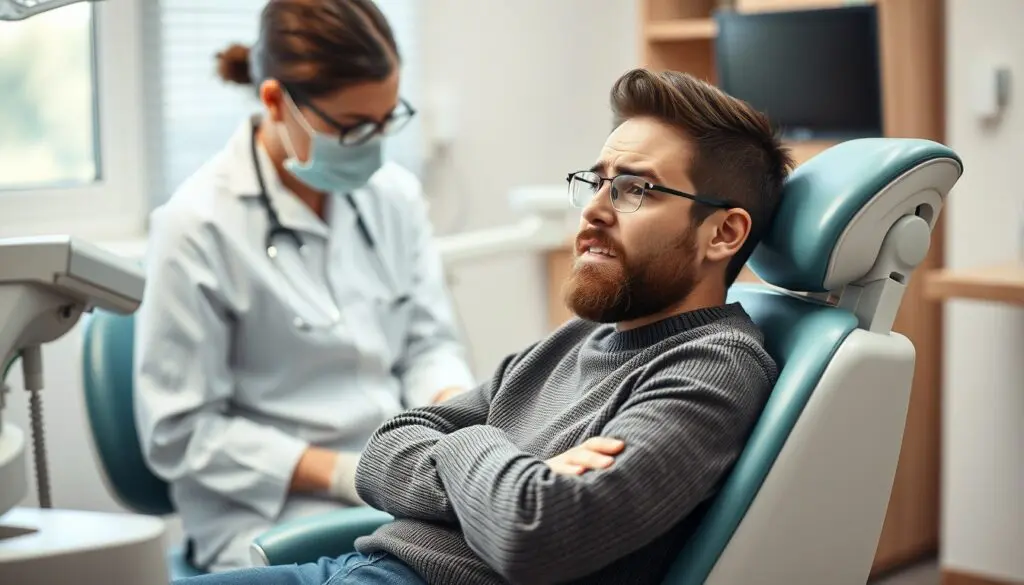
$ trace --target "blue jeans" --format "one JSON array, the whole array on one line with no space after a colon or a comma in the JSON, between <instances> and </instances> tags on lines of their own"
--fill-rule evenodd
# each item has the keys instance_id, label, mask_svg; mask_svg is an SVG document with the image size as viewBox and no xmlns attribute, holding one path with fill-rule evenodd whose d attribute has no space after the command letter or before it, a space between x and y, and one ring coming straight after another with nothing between
<instances>
[{"instance_id":1,"label":"blue jeans","mask_svg":"<svg viewBox=\"0 0 1024 585\"><path fill-rule=\"evenodd\" d=\"M178 580L172 585L428 585L423 579L405 564L385 553L373 553L368 556L357 553L351 553L335 558L325 557L314 563L240 569Z\"/></svg>"}]
</instances>

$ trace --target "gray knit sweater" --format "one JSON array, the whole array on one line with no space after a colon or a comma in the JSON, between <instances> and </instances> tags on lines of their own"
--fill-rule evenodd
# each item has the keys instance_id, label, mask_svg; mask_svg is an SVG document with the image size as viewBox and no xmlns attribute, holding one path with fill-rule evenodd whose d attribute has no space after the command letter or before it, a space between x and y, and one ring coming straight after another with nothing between
<instances>
[{"instance_id":1,"label":"gray knit sweater","mask_svg":"<svg viewBox=\"0 0 1024 585\"><path fill-rule=\"evenodd\" d=\"M694 530L707 502L737 457L775 381L777 368L763 348L761 333L738 304L689 312L642 328L620 332L612 326L573 320L539 343L503 361L490 383L438 405L409 411L389 421L375 433L363 455L356 476L358 493L367 503L396 517L396 521L355 542L362 553L385 551L403 561L433 585L461 585L573 583L626 585L659 583L685 539ZM609 469L572 476L554 474L543 462L597 435L619 438L627 445Z\"/></svg>"}]
</instances>

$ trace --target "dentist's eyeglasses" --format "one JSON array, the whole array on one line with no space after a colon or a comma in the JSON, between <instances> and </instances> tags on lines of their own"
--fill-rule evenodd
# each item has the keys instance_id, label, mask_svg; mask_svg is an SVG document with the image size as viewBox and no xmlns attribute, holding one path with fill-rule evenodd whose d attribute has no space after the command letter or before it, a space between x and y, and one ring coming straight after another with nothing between
<instances>
[{"instance_id":1,"label":"dentist's eyeglasses","mask_svg":"<svg viewBox=\"0 0 1024 585\"><path fill-rule=\"evenodd\" d=\"M575 207L584 208L600 192L604 182L611 182L611 187L608 192L613 208L617 211L623 213L635 212L641 205L646 194L650 191L655 191L689 199L698 203L724 209L737 207L724 200L699 196L651 183L640 177L624 174L609 178L605 178L592 171L578 171L567 175L568 189L571 204Z\"/></svg>"},{"instance_id":2,"label":"dentist's eyeglasses","mask_svg":"<svg viewBox=\"0 0 1024 585\"><path fill-rule=\"evenodd\" d=\"M361 145L378 136L385 137L395 135L406 127L417 114L417 110L404 98L400 98L397 106L384 121L365 121L350 125L344 125L338 122L313 104L311 100L289 87L284 87L296 105L308 108L329 125L337 131L340 143L345 146L356 146Z\"/></svg>"}]
</instances>

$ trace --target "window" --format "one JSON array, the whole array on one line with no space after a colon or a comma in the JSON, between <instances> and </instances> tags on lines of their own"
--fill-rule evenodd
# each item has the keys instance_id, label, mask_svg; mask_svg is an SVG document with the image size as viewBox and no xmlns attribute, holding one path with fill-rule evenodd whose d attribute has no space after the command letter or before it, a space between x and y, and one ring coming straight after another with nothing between
<instances>
[{"instance_id":1,"label":"window","mask_svg":"<svg viewBox=\"0 0 1024 585\"><path fill-rule=\"evenodd\" d=\"M66 5L20 21L0 22L0 229L0 237L61 233L92 239L120 239L141 235L143 190L142 121L137 0L113 2L85 2Z\"/></svg>"},{"instance_id":2,"label":"window","mask_svg":"<svg viewBox=\"0 0 1024 585\"><path fill-rule=\"evenodd\" d=\"M50 11L23 21L0 23L0 87L4 88L0 95L0 188L6 190L87 184L97 180L100 167L98 159L94 66L94 30L91 3L81 3Z\"/></svg>"},{"instance_id":3,"label":"window","mask_svg":"<svg viewBox=\"0 0 1024 585\"><path fill-rule=\"evenodd\" d=\"M257 39L260 13L266 0L159 0L145 3L143 16L146 45L145 103L153 105L147 112L149 188L149 206L159 205L172 195L179 185L222 148L248 114L260 111L261 105L252 89L225 84L216 75L215 55L233 42L251 46ZM403 55L402 95L421 110L418 59L419 0L377 0L377 4L389 19ZM403 132L386 143L388 156L418 174L420 170L420 123L415 119Z\"/></svg>"},{"instance_id":4,"label":"window","mask_svg":"<svg viewBox=\"0 0 1024 585\"><path fill-rule=\"evenodd\" d=\"M220 149L245 116L261 108L252 90L225 85L216 76L214 55L232 42L251 44L258 34L259 14L267 0L122 0L71 4L22 21L0 23L0 169L0 237L61 232L106 242L143 236L147 211L166 200L182 182ZM418 36L421 14L418 0L377 0L393 26L403 57L403 95L422 112ZM419 175L421 168L420 123L417 119L387 144L388 155Z\"/></svg>"},{"instance_id":5,"label":"window","mask_svg":"<svg viewBox=\"0 0 1024 585\"><path fill-rule=\"evenodd\" d=\"M149 206L155 206L165 201L182 182L221 149L247 114L259 105L250 88L227 85L217 78L215 55L233 42L251 45L256 39L259 17L266 0L158 0L145 2L143 15L146 46L145 102L151 106L147 111L149 180Z\"/></svg>"}]
</instances>

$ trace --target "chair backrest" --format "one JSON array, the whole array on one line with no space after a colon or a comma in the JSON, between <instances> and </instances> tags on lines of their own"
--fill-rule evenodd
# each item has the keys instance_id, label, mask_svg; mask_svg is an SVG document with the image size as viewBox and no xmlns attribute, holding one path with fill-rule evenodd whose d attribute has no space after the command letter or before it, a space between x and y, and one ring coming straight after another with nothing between
<instances>
[{"instance_id":1,"label":"chair backrest","mask_svg":"<svg viewBox=\"0 0 1024 585\"><path fill-rule=\"evenodd\" d=\"M121 503L135 512L154 515L172 514L174 510L168 492L168 485L153 474L145 464L138 438L133 409L133 356L134 320L131 315L121 315L97 309L83 319L83 379L87 411L94 444L108 488Z\"/></svg>"},{"instance_id":2,"label":"chair backrest","mask_svg":"<svg viewBox=\"0 0 1024 585\"><path fill-rule=\"evenodd\" d=\"M752 256L749 265L766 284L741 284L730 289L730 300L740 302L765 334L767 349L780 367L780 376L745 449L666 579L666 585L727 584L866 583L883 523L899 453L914 366L913 347L906 338L890 330L911 272L923 259L944 199L962 172L962 162L949 148L923 139L863 139L841 143L800 166L791 176L769 233Z\"/></svg>"}]
</instances>

